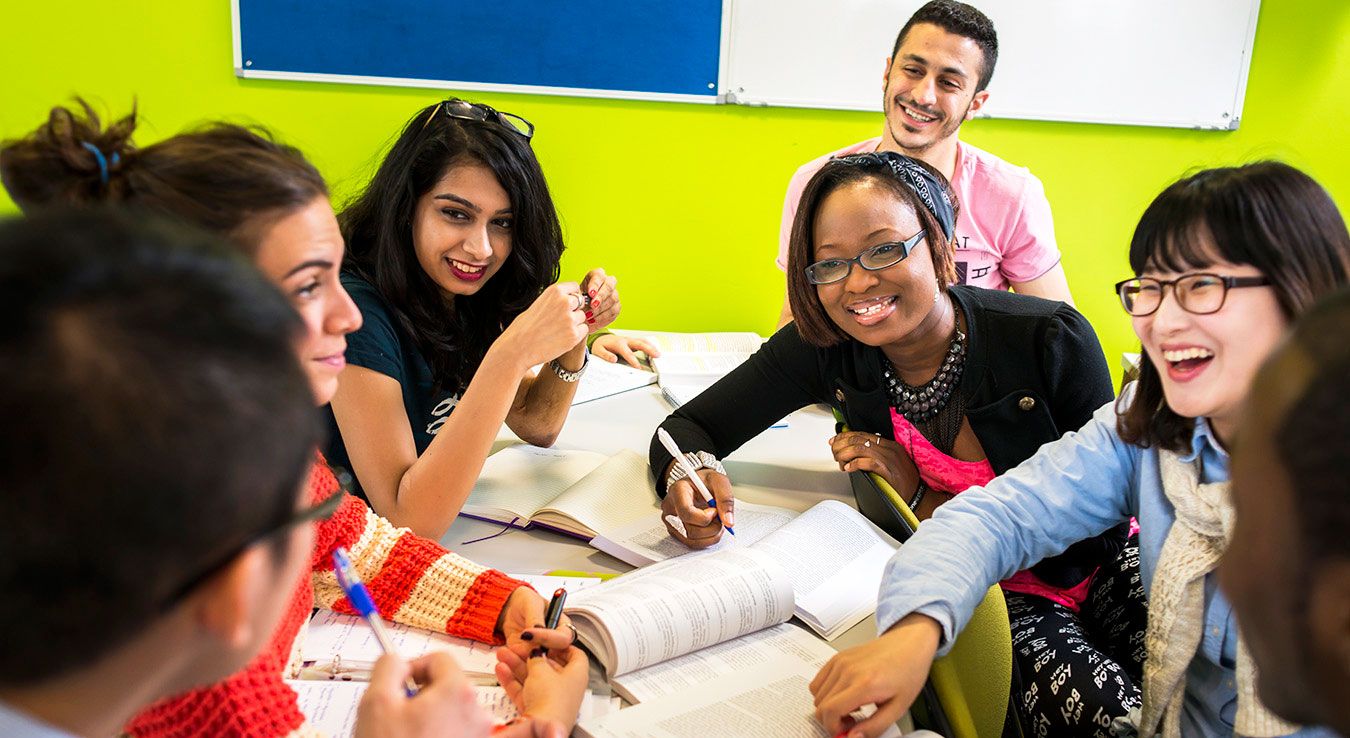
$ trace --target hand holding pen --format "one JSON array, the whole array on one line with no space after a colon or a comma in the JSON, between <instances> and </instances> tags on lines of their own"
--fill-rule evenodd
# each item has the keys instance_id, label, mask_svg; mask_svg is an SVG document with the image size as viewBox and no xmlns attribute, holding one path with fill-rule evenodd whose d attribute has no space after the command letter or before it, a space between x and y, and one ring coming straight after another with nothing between
<instances>
[{"instance_id":1,"label":"hand holding pen","mask_svg":"<svg viewBox=\"0 0 1350 738\"><path fill-rule=\"evenodd\" d=\"M370 626L379 645L386 655L397 657L396 650L391 641L388 632L375 604L368 591L353 567L346 549L338 546L332 553L335 573L339 583L352 607ZM409 697L416 695L418 690L416 682L409 675L405 680L405 688Z\"/></svg>"},{"instance_id":2,"label":"hand holding pen","mask_svg":"<svg viewBox=\"0 0 1350 738\"><path fill-rule=\"evenodd\" d=\"M691 548L705 548L719 541L723 530L734 536L734 499L729 481L725 475L715 471L695 470L673 439L662 427L657 429L657 438L674 458L674 464L680 465L686 476L669 487L662 503L663 519L671 535ZM709 507L701 509L693 502L697 493ZM707 481L700 475L701 471L707 472Z\"/></svg>"}]
</instances>

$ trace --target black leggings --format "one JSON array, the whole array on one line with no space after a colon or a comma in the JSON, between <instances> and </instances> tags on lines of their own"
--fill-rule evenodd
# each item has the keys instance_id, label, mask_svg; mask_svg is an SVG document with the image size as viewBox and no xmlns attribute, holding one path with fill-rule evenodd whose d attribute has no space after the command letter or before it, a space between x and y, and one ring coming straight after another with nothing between
<instances>
[{"instance_id":1,"label":"black leggings","mask_svg":"<svg viewBox=\"0 0 1350 738\"><path fill-rule=\"evenodd\" d=\"M1111 738L1111 721L1142 705L1139 685L1145 655L1146 599L1140 574L1138 540L1131 540L1115 561L1099 570L1090 586L1089 595L1078 613L1043 597L1005 592L1012 630L1013 656L1021 679L1020 711L1027 736L1075 736Z\"/></svg>"}]
</instances>

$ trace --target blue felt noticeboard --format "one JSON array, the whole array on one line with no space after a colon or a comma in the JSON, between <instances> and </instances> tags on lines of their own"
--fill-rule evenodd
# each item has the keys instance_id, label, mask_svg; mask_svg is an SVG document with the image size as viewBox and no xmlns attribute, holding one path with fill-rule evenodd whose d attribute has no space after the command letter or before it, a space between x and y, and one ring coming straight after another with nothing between
<instances>
[{"instance_id":1,"label":"blue felt noticeboard","mask_svg":"<svg viewBox=\"0 0 1350 738\"><path fill-rule=\"evenodd\" d=\"M476 0L234 0L236 69L241 76L518 91L715 102L719 90L719 70L723 38L722 0Z\"/></svg>"}]
</instances>

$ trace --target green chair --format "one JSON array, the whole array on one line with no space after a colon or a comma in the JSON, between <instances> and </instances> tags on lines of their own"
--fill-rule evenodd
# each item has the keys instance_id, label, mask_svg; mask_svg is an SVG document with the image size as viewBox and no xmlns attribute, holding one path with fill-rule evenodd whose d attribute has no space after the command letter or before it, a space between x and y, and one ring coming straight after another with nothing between
<instances>
[{"instance_id":1,"label":"green chair","mask_svg":"<svg viewBox=\"0 0 1350 738\"><path fill-rule=\"evenodd\" d=\"M1014 734L1021 733L1015 706L1010 701L1013 670L1011 637L1005 599L996 584L988 592L948 654L934 662L925 691L931 720L947 738L989 738L1003 735L1006 726ZM882 477L869 473L855 472L850 475L855 498L864 514L901 542L908 539L920 522L899 494Z\"/></svg>"}]
</instances>

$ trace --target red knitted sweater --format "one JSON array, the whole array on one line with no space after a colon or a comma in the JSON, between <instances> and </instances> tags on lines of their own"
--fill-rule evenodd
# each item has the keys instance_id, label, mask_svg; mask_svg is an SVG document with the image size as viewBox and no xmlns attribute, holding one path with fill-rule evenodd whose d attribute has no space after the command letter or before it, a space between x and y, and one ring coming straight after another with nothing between
<instances>
[{"instance_id":1,"label":"red knitted sweater","mask_svg":"<svg viewBox=\"0 0 1350 738\"><path fill-rule=\"evenodd\" d=\"M376 515L363 501L349 496L330 519L317 527L310 579L299 584L273 637L258 656L239 672L214 685L156 703L134 718L125 730L137 738L276 738L319 735L299 710L296 695L283 680L294 642L315 605L354 615L335 578L331 554L337 546L345 546L382 613L396 621L483 642L497 642L494 632L498 617L511 592L524 583L468 561ZM337 492L338 483L320 454L310 478L311 500L319 501Z\"/></svg>"}]
</instances>

